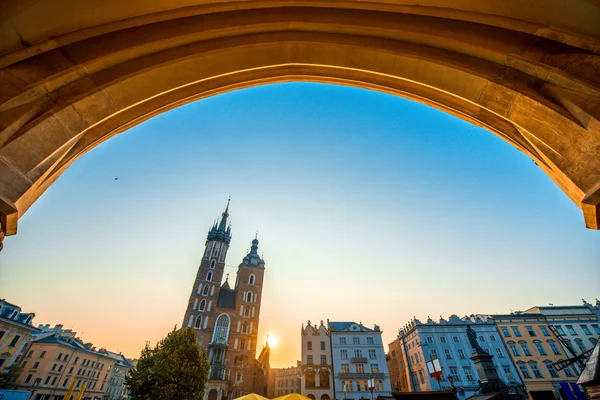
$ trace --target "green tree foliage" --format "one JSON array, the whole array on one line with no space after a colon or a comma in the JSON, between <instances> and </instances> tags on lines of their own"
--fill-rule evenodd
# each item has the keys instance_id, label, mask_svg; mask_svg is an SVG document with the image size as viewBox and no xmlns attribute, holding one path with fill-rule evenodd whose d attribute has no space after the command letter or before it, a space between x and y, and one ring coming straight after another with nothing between
<instances>
[{"instance_id":1,"label":"green tree foliage","mask_svg":"<svg viewBox=\"0 0 600 400\"><path fill-rule=\"evenodd\" d=\"M14 363L2 373L0 375L0 389L16 390L19 385L17 380L21 372L21 369L17 363Z\"/></svg>"},{"instance_id":2,"label":"green tree foliage","mask_svg":"<svg viewBox=\"0 0 600 400\"><path fill-rule=\"evenodd\" d=\"M185 328L180 330L171 332L153 348L148 345L143 349L140 357L135 367L130 370L125 380L125 384L129 391L130 396L134 399L147 400L202 400L205 386L209 372L209 363L192 328Z\"/></svg>"}]
</instances>

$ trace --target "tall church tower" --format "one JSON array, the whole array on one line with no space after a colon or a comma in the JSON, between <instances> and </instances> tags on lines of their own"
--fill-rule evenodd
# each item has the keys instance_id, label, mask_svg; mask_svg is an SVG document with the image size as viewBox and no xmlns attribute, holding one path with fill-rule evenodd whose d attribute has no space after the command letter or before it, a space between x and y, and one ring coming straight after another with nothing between
<instances>
[{"instance_id":1,"label":"tall church tower","mask_svg":"<svg viewBox=\"0 0 600 400\"><path fill-rule=\"evenodd\" d=\"M208 233L205 245L205 250L190 295L182 326L195 328L196 333L200 341L201 346L206 349L211 339L216 316L216 304L219 294L224 271L226 257L231 239L231 227L227 225L229 200L220 220L216 221Z\"/></svg>"}]
</instances>

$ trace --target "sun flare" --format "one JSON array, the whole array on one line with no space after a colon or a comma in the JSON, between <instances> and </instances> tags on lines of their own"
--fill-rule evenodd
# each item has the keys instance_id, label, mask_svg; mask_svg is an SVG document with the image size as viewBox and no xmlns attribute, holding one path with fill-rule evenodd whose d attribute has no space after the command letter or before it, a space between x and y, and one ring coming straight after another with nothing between
<instances>
[{"instance_id":1,"label":"sun flare","mask_svg":"<svg viewBox=\"0 0 600 400\"><path fill-rule=\"evenodd\" d=\"M269 346L269 347L273 348L277 346L278 340L276 336L272 334L268 334L270 335L267 335L267 339Z\"/></svg>"}]
</instances>

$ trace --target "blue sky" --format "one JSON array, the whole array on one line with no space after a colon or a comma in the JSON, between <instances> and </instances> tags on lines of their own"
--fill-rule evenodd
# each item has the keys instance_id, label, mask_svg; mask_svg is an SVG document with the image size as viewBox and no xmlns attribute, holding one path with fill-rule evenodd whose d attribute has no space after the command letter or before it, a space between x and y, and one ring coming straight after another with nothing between
<instances>
[{"instance_id":1,"label":"blue sky","mask_svg":"<svg viewBox=\"0 0 600 400\"><path fill-rule=\"evenodd\" d=\"M299 354L299 329L309 319L353 320L382 326L387 344L408 318L458 314L506 312L546 304L575 304L598 297L600 233L585 229L581 212L529 158L489 132L427 106L395 96L355 88L309 83L285 83L236 91L195 102L153 118L100 145L73 164L19 221L19 235L7 238L0 260L1 296L37 314L38 323L63 323L96 344L136 357L146 340L156 341L181 321L209 227L222 211L230 195L233 238L227 261L229 273L234 273L257 230L267 265L260 333L279 336L279 349L273 352L273 366L293 365Z\"/></svg>"}]
</instances>

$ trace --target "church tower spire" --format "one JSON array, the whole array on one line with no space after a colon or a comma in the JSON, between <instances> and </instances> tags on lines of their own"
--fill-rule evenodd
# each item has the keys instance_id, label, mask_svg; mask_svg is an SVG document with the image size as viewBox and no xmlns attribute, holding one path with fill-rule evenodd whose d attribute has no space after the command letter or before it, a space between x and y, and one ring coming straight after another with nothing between
<instances>
[{"instance_id":1,"label":"church tower spire","mask_svg":"<svg viewBox=\"0 0 600 400\"><path fill-rule=\"evenodd\" d=\"M229 215L228 211L230 203L230 199L229 197L225 211L221 215L221 219L216 221L212 228L209 231L207 237L207 243L210 241L215 241L222 242L229 245L231 241L231 226L227 224L228 217Z\"/></svg>"}]
</instances>

